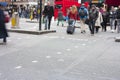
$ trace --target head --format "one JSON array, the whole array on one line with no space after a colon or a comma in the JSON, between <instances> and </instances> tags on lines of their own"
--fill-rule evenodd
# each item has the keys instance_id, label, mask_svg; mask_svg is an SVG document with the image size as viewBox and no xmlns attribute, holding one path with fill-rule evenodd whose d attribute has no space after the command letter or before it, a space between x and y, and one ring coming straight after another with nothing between
<instances>
[{"instance_id":1,"label":"head","mask_svg":"<svg viewBox=\"0 0 120 80\"><path fill-rule=\"evenodd\" d=\"M85 4L83 2L81 5L81 8L84 8L85 6Z\"/></svg>"},{"instance_id":2,"label":"head","mask_svg":"<svg viewBox=\"0 0 120 80\"><path fill-rule=\"evenodd\" d=\"M74 14L75 12L76 14L77 8L74 4L71 8L71 12Z\"/></svg>"},{"instance_id":3,"label":"head","mask_svg":"<svg viewBox=\"0 0 120 80\"><path fill-rule=\"evenodd\" d=\"M2 9L3 11L4 8L2 4L0 4L0 9Z\"/></svg>"},{"instance_id":4,"label":"head","mask_svg":"<svg viewBox=\"0 0 120 80\"><path fill-rule=\"evenodd\" d=\"M50 6L50 2L48 0L47 5Z\"/></svg>"},{"instance_id":5,"label":"head","mask_svg":"<svg viewBox=\"0 0 120 80\"><path fill-rule=\"evenodd\" d=\"M118 7L120 10L120 5Z\"/></svg>"},{"instance_id":6,"label":"head","mask_svg":"<svg viewBox=\"0 0 120 80\"><path fill-rule=\"evenodd\" d=\"M92 5L91 9L95 10L96 8L96 6L94 5Z\"/></svg>"},{"instance_id":7,"label":"head","mask_svg":"<svg viewBox=\"0 0 120 80\"><path fill-rule=\"evenodd\" d=\"M111 6L111 10L114 11L114 6Z\"/></svg>"}]
</instances>

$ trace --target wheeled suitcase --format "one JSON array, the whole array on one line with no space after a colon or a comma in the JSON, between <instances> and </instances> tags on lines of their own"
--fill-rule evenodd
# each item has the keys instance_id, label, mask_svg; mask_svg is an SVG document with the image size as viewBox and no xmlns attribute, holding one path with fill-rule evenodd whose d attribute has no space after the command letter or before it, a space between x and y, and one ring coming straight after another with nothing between
<instances>
[{"instance_id":1,"label":"wheeled suitcase","mask_svg":"<svg viewBox=\"0 0 120 80\"><path fill-rule=\"evenodd\" d=\"M73 21L72 19L68 21L67 32L67 34L73 34L75 30L75 28L74 19Z\"/></svg>"},{"instance_id":2,"label":"wheeled suitcase","mask_svg":"<svg viewBox=\"0 0 120 80\"><path fill-rule=\"evenodd\" d=\"M75 27L71 25L70 24L67 28L67 33L69 34L73 34L75 30Z\"/></svg>"}]
</instances>

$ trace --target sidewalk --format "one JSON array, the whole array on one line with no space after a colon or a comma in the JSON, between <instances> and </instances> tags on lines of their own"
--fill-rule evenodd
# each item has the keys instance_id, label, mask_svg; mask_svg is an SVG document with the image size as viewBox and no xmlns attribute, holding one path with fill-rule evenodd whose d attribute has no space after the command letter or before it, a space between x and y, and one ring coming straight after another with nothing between
<instances>
[{"instance_id":1,"label":"sidewalk","mask_svg":"<svg viewBox=\"0 0 120 80\"><path fill-rule=\"evenodd\" d=\"M32 20L32 21L29 19L20 18L19 27L12 28L11 26L11 22L10 22L6 24L7 26L8 31L11 32L25 33L30 34L39 34L37 35L41 34L50 33L56 32L56 30L54 26L51 26L51 30L44 30L44 26L43 22L42 25L41 29L43 30L39 31L39 22L36 20ZM53 23L53 22L52 21L52 23Z\"/></svg>"}]
</instances>

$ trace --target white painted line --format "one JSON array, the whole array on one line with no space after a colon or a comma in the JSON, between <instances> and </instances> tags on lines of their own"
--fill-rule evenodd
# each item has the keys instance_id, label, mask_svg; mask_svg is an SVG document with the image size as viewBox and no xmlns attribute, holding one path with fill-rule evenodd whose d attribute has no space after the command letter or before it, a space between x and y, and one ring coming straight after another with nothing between
<instances>
[{"instance_id":1,"label":"white painted line","mask_svg":"<svg viewBox=\"0 0 120 80\"><path fill-rule=\"evenodd\" d=\"M49 36L44 36L46 38Z\"/></svg>"},{"instance_id":2,"label":"white painted line","mask_svg":"<svg viewBox=\"0 0 120 80\"><path fill-rule=\"evenodd\" d=\"M62 52L57 52L57 54L62 54Z\"/></svg>"},{"instance_id":3,"label":"white painted line","mask_svg":"<svg viewBox=\"0 0 120 80\"><path fill-rule=\"evenodd\" d=\"M61 37L61 39L65 39L65 37Z\"/></svg>"},{"instance_id":4,"label":"white painted line","mask_svg":"<svg viewBox=\"0 0 120 80\"><path fill-rule=\"evenodd\" d=\"M51 56L46 56L46 58L51 58Z\"/></svg>"},{"instance_id":5,"label":"white painted line","mask_svg":"<svg viewBox=\"0 0 120 80\"><path fill-rule=\"evenodd\" d=\"M15 69L19 69L23 67L22 66L19 66L15 67Z\"/></svg>"},{"instance_id":6,"label":"white painted line","mask_svg":"<svg viewBox=\"0 0 120 80\"><path fill-rule=\"evenodd\" d=\"M64 59L57 59L59 60L57 61L64 62Z\"/></svg>"},{"instance_id":7,"label":"white painted line","mask_svg":"<svg viewBox=\"0 0 120 80\"><path fill-rule=\"evenodd\" d=\"M71 51L71 49L66 49L67 51Z\"/></svg>"},{"instance_id":8,"label":"white painted line","mask_svg":"<svg viewBox=\"0 0 120 80\"><path fill-rule=\"evenodd\" d=\"M78 48L78 46L73 46L76 48Z\"/></svg>"},{"instance_id":9,"label":"white painted line","mask_svg":"<svg viewBox=\"0 0 120 80\"><path fill-rule=\"evenodd\" d=\"M81 44L84 46L86 46L86 44Z\"/></svg>"},{"instance_id":10,"label":"white painted line","mask_svg":"<svg viewBox=\"0 0 120 80\"><path fill-rule=\"evenodd\" d=\"M37 63L39 61L35 60L33 61L31 62L33 63Z\"/></svg>"},{"instance_id":11,"label":"white painted line","mask_svg":"<svg viewBox=\"0 0 120 80\"><path fill-rule=\"evenodd\" d=\"M21 39L23 38L16 38L20 40Z\"/></svg>"},{"instance_id":12,"label":"white painted line","mask_svg":"<svg viewBox=\"0 0 120 80\"><path fill-rule=\"evenodd\" d=\"M8 42L11 42L13 40L8 40Z\"/></svg>"}]
</instances>

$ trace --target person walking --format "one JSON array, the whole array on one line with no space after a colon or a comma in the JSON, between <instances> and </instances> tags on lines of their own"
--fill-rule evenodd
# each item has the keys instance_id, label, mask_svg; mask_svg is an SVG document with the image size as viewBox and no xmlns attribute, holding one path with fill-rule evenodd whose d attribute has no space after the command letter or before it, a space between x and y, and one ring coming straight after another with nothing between
<instances>
[{"instance_id":1,"label":"person walking","mask_svg":"<svg viewBox=\"0 0 120 80\"><path fill-rule=\"evenodd\" d=\"M87 7L86 9L83 3L79 10L80 21L81 27L81 33L85 33L86 32L85 29L85 22L88 17L88 12Z\"/></svg>"},{"instance_id":2,"label":"person walking","mask_svg":"<svg viewBox=\"0 0 120 80\"><path fill-rule=\"evenodd\" d=\"M3 41L3 44L6 44L7 40L6 37L8 37L8 34L6 28L5 21L5 17L3 9L3 7L0 3L0 40L2 37Z\"/></svg>"},{"instance_id":3,"label":"person walking","mask_svg":"<svg viewBox=\"0 0 120 80\"><path fill-rule=\"evenodd\" d=\"M61 7L58 11L58 19L57 26L59 26L60 21L62 24L62 28L64 25L64 19L62 9Z\"/></svg>"},{"instance_id":4,"label":"person walking","mask_svg":"<svg viewBox=\"0 0 120 80\"><path fill-rule=\"evenodd\" d=\"M105 31L106 33L107 29L107 24L109 15L107 11L105 10L104 9L102 13L103 21L101 24L102 28L102 31Z\"/></svg>"},{"instance_id":5,"label":"person walking","mask_svg":"<svg viewBox=\"0 0 120 80\"><path fill-rule=\"evenodd\" d=\"M89 12L89 27L91 34L91 36L94 36L94 30L96 21L98 17L98 12L95 5L92 5L92 6Z\"/></svg>"},{"instance_id":6,"label":"person walking","mask_svg":"<svg viewBox=\"0 0 120 80\"><path fill-rule=\"evenodd\" d=\"M49 31L50 29L51 21L53 14L54 16L54 11L53 6L51 6L49 1L48 1L46 6L44 7L43 14L45 17L45 30L47 30L47 27Z\"/></svg>"},{"instance_id":7,"label":"person walking","mask_svg":"<svg viewBox=\"0 0 120 80\"><path fill-rule=\"evenodd\" d=\"M115 30L115 22L116 16L116 12L114 8L114 6L112 6L110 11L109 14L110 22L111 32L113 33Z\"/></svg>"},{"instance_id":8,"label":"person walking","mask_svg":"<svg viewBox=\"0 0 120 80\"><path fill-rule=\"evenodd\" d=\"M97 6L98 13L98 17L95 23L95 27L96 33L98 33L100 26L101 28L101 22L102 24L103 20L101 12L100 12L98 7Z\"/></svg>"},{"instance_id":9,"label":"person walking","mask_svg":"<svg viewBox=\"0 0 120 80\"><path fill-rule=\"evenodd\" d=\"M116 11L117 24L117 32L120 33L120 5L119 5L117 10Z\"/></svg>"},{"instance_id":10,"label":"person walking","mask_svg":"<svg viewBox=\"0 0 120 80\"><path fill-rule=\"evenodd\" d=\"M77 19L77 17L78 11L77 13L77 8L74 4L70 9L70 11L68 15L69 21L68 19L68 23L71 19L72 20L72 24L74 27Z\"/></svg>"}]
</instances>

